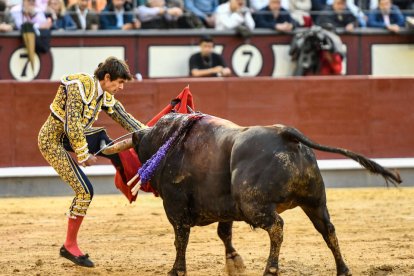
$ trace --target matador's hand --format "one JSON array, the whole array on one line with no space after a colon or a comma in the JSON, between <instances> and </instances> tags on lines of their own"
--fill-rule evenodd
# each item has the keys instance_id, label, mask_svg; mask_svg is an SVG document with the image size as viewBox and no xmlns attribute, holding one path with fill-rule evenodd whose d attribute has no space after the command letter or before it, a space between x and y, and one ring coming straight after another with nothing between
<instances>
[{"instance_id":1,"label":"matador's hand","mask_svg":"<svg viewBox=\"0 0 414 276\"><path fill-rule=\"evenodd\" d=\"M97 162L97 158L95 156L91 155L90 155L87 160L80 164L84 167L89 166L91 166Z\"/></svg>"}]
</instances>

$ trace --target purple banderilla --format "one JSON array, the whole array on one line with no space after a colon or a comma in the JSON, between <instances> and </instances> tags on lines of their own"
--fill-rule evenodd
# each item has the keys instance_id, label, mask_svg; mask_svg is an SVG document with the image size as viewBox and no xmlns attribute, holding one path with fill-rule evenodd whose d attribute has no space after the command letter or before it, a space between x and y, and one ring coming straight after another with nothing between
<instances>
[{"instance_id":1,"label":"purple banderilla","mask_svg":"<svg viewBox=\"0 0 414 276\"><path fill-rule=\"evenodd\" d=\"M196 114L198 115L193 115L189 116L187 120L182 127L175 131L173 135L166 141L152 157L144 163L142 167L138 169L138 174L141 180L142 186L147 185L148 182L154 174L159 165L170 149L180 136L185 134L192 126L197 120L198 120L205 116L201 114Z\"/></svg>"}]
</instances>

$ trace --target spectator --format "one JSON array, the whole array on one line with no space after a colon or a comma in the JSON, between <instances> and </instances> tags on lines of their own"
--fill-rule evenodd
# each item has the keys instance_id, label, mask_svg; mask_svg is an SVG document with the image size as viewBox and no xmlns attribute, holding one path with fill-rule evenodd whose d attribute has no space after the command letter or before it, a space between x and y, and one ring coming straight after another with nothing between
<instances>
[{"instance_id":1,"label":"spectator","mask_svg":"<svg viewBox=\"0 0 414 276\"><path fill-rule=\"evenodd\" d=\"M36 7L37 7L44 12L46 12L48 5L48 0L36 0ZM66 4L65 5L66 7Z\"/></svg>"},{"instance_id":2,"label":"spectator","mask_svg":"<svg viewBox=\"0 0 414 276\"><path fill-rule=\"evenodd\" d=\"M412 15L413 13L412 9L414 9L414 0L393 0L393 4L397 6L398 6L399 10L400 9L404 16L405 15Z\"/></svg>"},{"instance_id":3,"label":"spectator","mask_svg":"<svg viewBox=\"0 0 414 276\"><path fill-rule=\"evenodd\" d=\"M378 0L347 0L347 6L351 13L356 17L358 21L358 25L361 27L366 27L367 25L367 17L366 12L370 10L370 9L374 9L377 8L378 4Z\"/></svg>"},{"instance_id":4,"label":"spectator","mask_svg":"<svg viewBox=\"0 0 414 276\"><path fill-rule=\"evenodd\" d=\"M126 30L139 29L141 26L141 22L134 17L132 6L124 0L111 0L102 11L100 15L100 28L107 30Z\"/></svg>"},{"instance_id":5,"label":"spectator","mask_svg":"<svg viewBox=\"0 0 414 276\"><path fill-rule=\"evenodd\" d=\"M310 15L311 7L312 9L312 4L311 0L289 0L289 7L288 9L292 18L297 22L298 26L305 27L310 27L312 24L312 20Z\"/></svg>"},{"instance_id":6,"label":"spectator","mask_svg":"<svg viewBox=\"0 0 414 276\"><path fill-rule=\"evenodd\" d=\"M45 14L43 11L36 7L36 3L35 0L23 0L22 4L16 5L10 11L15 23L16 28L19 30L21 29L23 23L29 23L33 24L33 27L38 34L39 29L50 29L52 26L52 21L50 18L46 18Z\"/></svg>"},{"instance_id":7,"label":"spectator","mask_svg":"<svg viewBox=\"0 0 414 276\"><path fill-rule=\"evenodd\" d=\"M390 31L396 33L400 31L400 27L404 27L405 21L404 17L399 8L395 5L393 5L391 0L379 0L378 4L379 4L378 8L370 12L368 16L368 27L381 28L385 28Z\"/></svg>"},{"instance_id":8,"label":"spectator","mask_svg":"<svg viewBox=\"0 0 414 276\"><path fill-rule=\"evenodd\" d=\"M256 12L260 10L268 5L268 0L250 0L248 5L252 11L252 12Z\"/></svg>"},{"instance_id":9,"label":"spectator","mask_svg":"<svg viewBox=\"0 0 414 276\"><path fill-rule=\"evenodd\" d=\"M295 21L291 17L288 11L281 7L281 0L268 0L268 6L267 6L260 10L260 12L255 15L255 20L257 28L268 28L273 29L280 32L289 32L293 30L295 26Z\"/></svg>"},{"instance_id":10,"label":"spectator","mask_svg":"<svg viewBox=\"0 0 414 276\"><path fill-rule=\"evenodd\" d=\"M15 22L16 27L22 34L22 38L26 48L30 65L34 72L35 57L35 53L47 53L50 48L50 29L52 26L52 20L46 17L43 11L36 7L36 3L35 0L23 0L22 4L15 5L11 10L11 14Z\"/></svg>"},{"instance_id":11,"label":"spectator","mask_svg":"<svg viewBox=\"0 0 414 276\"><path fill-rule=\"evenodd\" d=\"M265 7L269 4L269 1L267 0L250 0L249 3L249 7L253 10L251 11L256 12L264 8ZM289 1L291 0L281 0L281 5L284 9L288 10L289 8Z\"/></svg>"},{"instance_id":12,"label":"spectator","mask_svg":"<svg viewBox=\"0 0 414 276\"><path fill-rule=\"evenodd\" d=\"M84 30L97 30L99 27L99 17L98 13L94 10L93 9L89 9L88 6L90 2L90 0L78 0L76 4L74 4L68 8L68 12L69 11L71 16L77 27L77 29Z\"/></svg>"},{"instance_id":13,"label":"spectator","mask_svg":"<svg viewBox=\"0 0 414 276\"><path fill-rule=\"evenodd\" d=\"M106 1L108 0L92 0L92 4L90 8L91 8L97 12L99 13L103 10L110 0Z\"/></svg>"},{"instance_id":14,"label":"spectator","mask_svg":"<svg viewBox=\"0 0 414 276\"><path fill-rule=\"evenodd\" d=\"M141 22L143 29L159 29L176 28L178 19L183 15L183 10L180 6L176 4L167 8L165 0L148 0L147 5L141 5L136 9L138 18Z\"/></svg>"},{"instance_id":15,"label":"spectator","mask_svg":"<svg viewBox=\"0 0 414 276\"><path fill-rule=\"evenodd\" d=\"M318 17L319 17L323 9L325 8L326 4L326 0L311 0L312 5L311 11L311 15L313 22L316 22Z\"/></svg>"},{"instance_id":16,"label":"spectator","mask_svg":"<svg viewBox=\"0 0 414 276\"><path fill-rule=\"evenodd\" d=\"M9 11L7 8L6 1L4 0L0 0L0 32L9 32L13 30L15 26L14 20Z\"/></svg>"},{"instance_id":17,"label":"spectator","mask_svg":"<svg viewBox=\"0 0 414 276\"><path fill-rule=\"evenodd\" d=\"M231 70L226 66L222 56L218 54L213 52L214 48L214 42L212 38L208 36L203 36L200 40L200 52L193 54L190 58L189 62L190 72L190 76L197 77L226 77L231 75Z\"/></svg>"},{"instance_id":18,"label":"spectator","mask_svg":"<svg viewBox=\"0 0 414 276\"><path fill-rule=\"evenodd\" d=\"M324 13L318 16L316 23L317 25L325 27L327 26L331 26L335 28L344 28L348 32L352 32L355 26L356 20L355 16L349 11L346 5L346 0L334 0L332 6L328 6L324 9Z\"/></svg>"},{"instance_id":19,"label":"spectator","mask_svg":"<svg viewBox=\"0 0 414 276\"><path fill-rule=\"evenodd\" d=\"M194 14L200 18L206 28L214 28L215 26L215 20L214 13L216 9L218 6L218 0L184 0L184 4L185 10Z\"/></svg>"},{"instance_id":20,"label":"spectator","mask_svg":"<svg viewBox=\"0 0 414 276\"><path fill-rule=\"evenodd\" d=\"M49 0L48 3L47 11L46 12L46 16L51 18L52 20L52 25L51 29L54 30L76 30L76 25L72 18L69 14L66 14L66 10L64 5L63 0Z\"/></svg>"},{"instance_id":21,"label":"spectator","mask_svg":"<svg viewBox=\"0 0 414 276\"><path fill-rule=\"evenodd\" d=\"M255 22L252 17L250 10L246 6L245 0L229 0L229 2L224 3L218 6L215 14L216 18L215 29L218 30L235 30L242 31L243 28L247 32L252 31L255 27Z\"/></svg>"}]
</instances>

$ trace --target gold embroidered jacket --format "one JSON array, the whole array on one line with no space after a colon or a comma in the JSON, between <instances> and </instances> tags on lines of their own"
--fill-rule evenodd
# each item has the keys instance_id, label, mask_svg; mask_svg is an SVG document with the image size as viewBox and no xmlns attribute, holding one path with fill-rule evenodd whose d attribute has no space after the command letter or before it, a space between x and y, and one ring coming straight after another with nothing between
<instances>
[{"instance_id":1,"label":"gold embroidered jacket","mask_svg":"<svg viewBox=\"0 0 414 276\"><path fill-rule=\"evenodd\" d=\"M61 84L58 89L57 93L50 107L52 112L64 125L65 132L77 157L79 163L86 161L89 157L88 147L85 135L85 133L90 131L93 123L96 121L101 110L103 110L114 120L127 130L131 132L146 126L127 113L121 103L115 99L115 97L109 93L104 91L103 95L98 97L98 80L92 76L87 74L82 73L65 76L61 79Z\"/></svg>"}]
</instances>

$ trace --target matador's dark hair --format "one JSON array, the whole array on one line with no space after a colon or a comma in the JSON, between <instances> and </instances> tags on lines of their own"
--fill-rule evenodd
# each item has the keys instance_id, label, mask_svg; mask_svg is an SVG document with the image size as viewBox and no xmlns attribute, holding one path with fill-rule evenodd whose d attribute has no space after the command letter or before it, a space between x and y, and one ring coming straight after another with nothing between
<instances>
[{"instance_id":1,"label":"matador's dark hair","mask_svg":"<svg viewBox=\"0 0 414 276\"><path fill-rule=\"evenodd\" d=\"M115 80L119 78L126 80L130 80L133 78L131 74L128 66L125 61L119 59L115 57L112 56L107 58L104 62L99 64L97 69L95 70L94 74L98 79L99 80L103 80L107 72L110 76L111 81Z\"/></svg>"}]
</instances>

